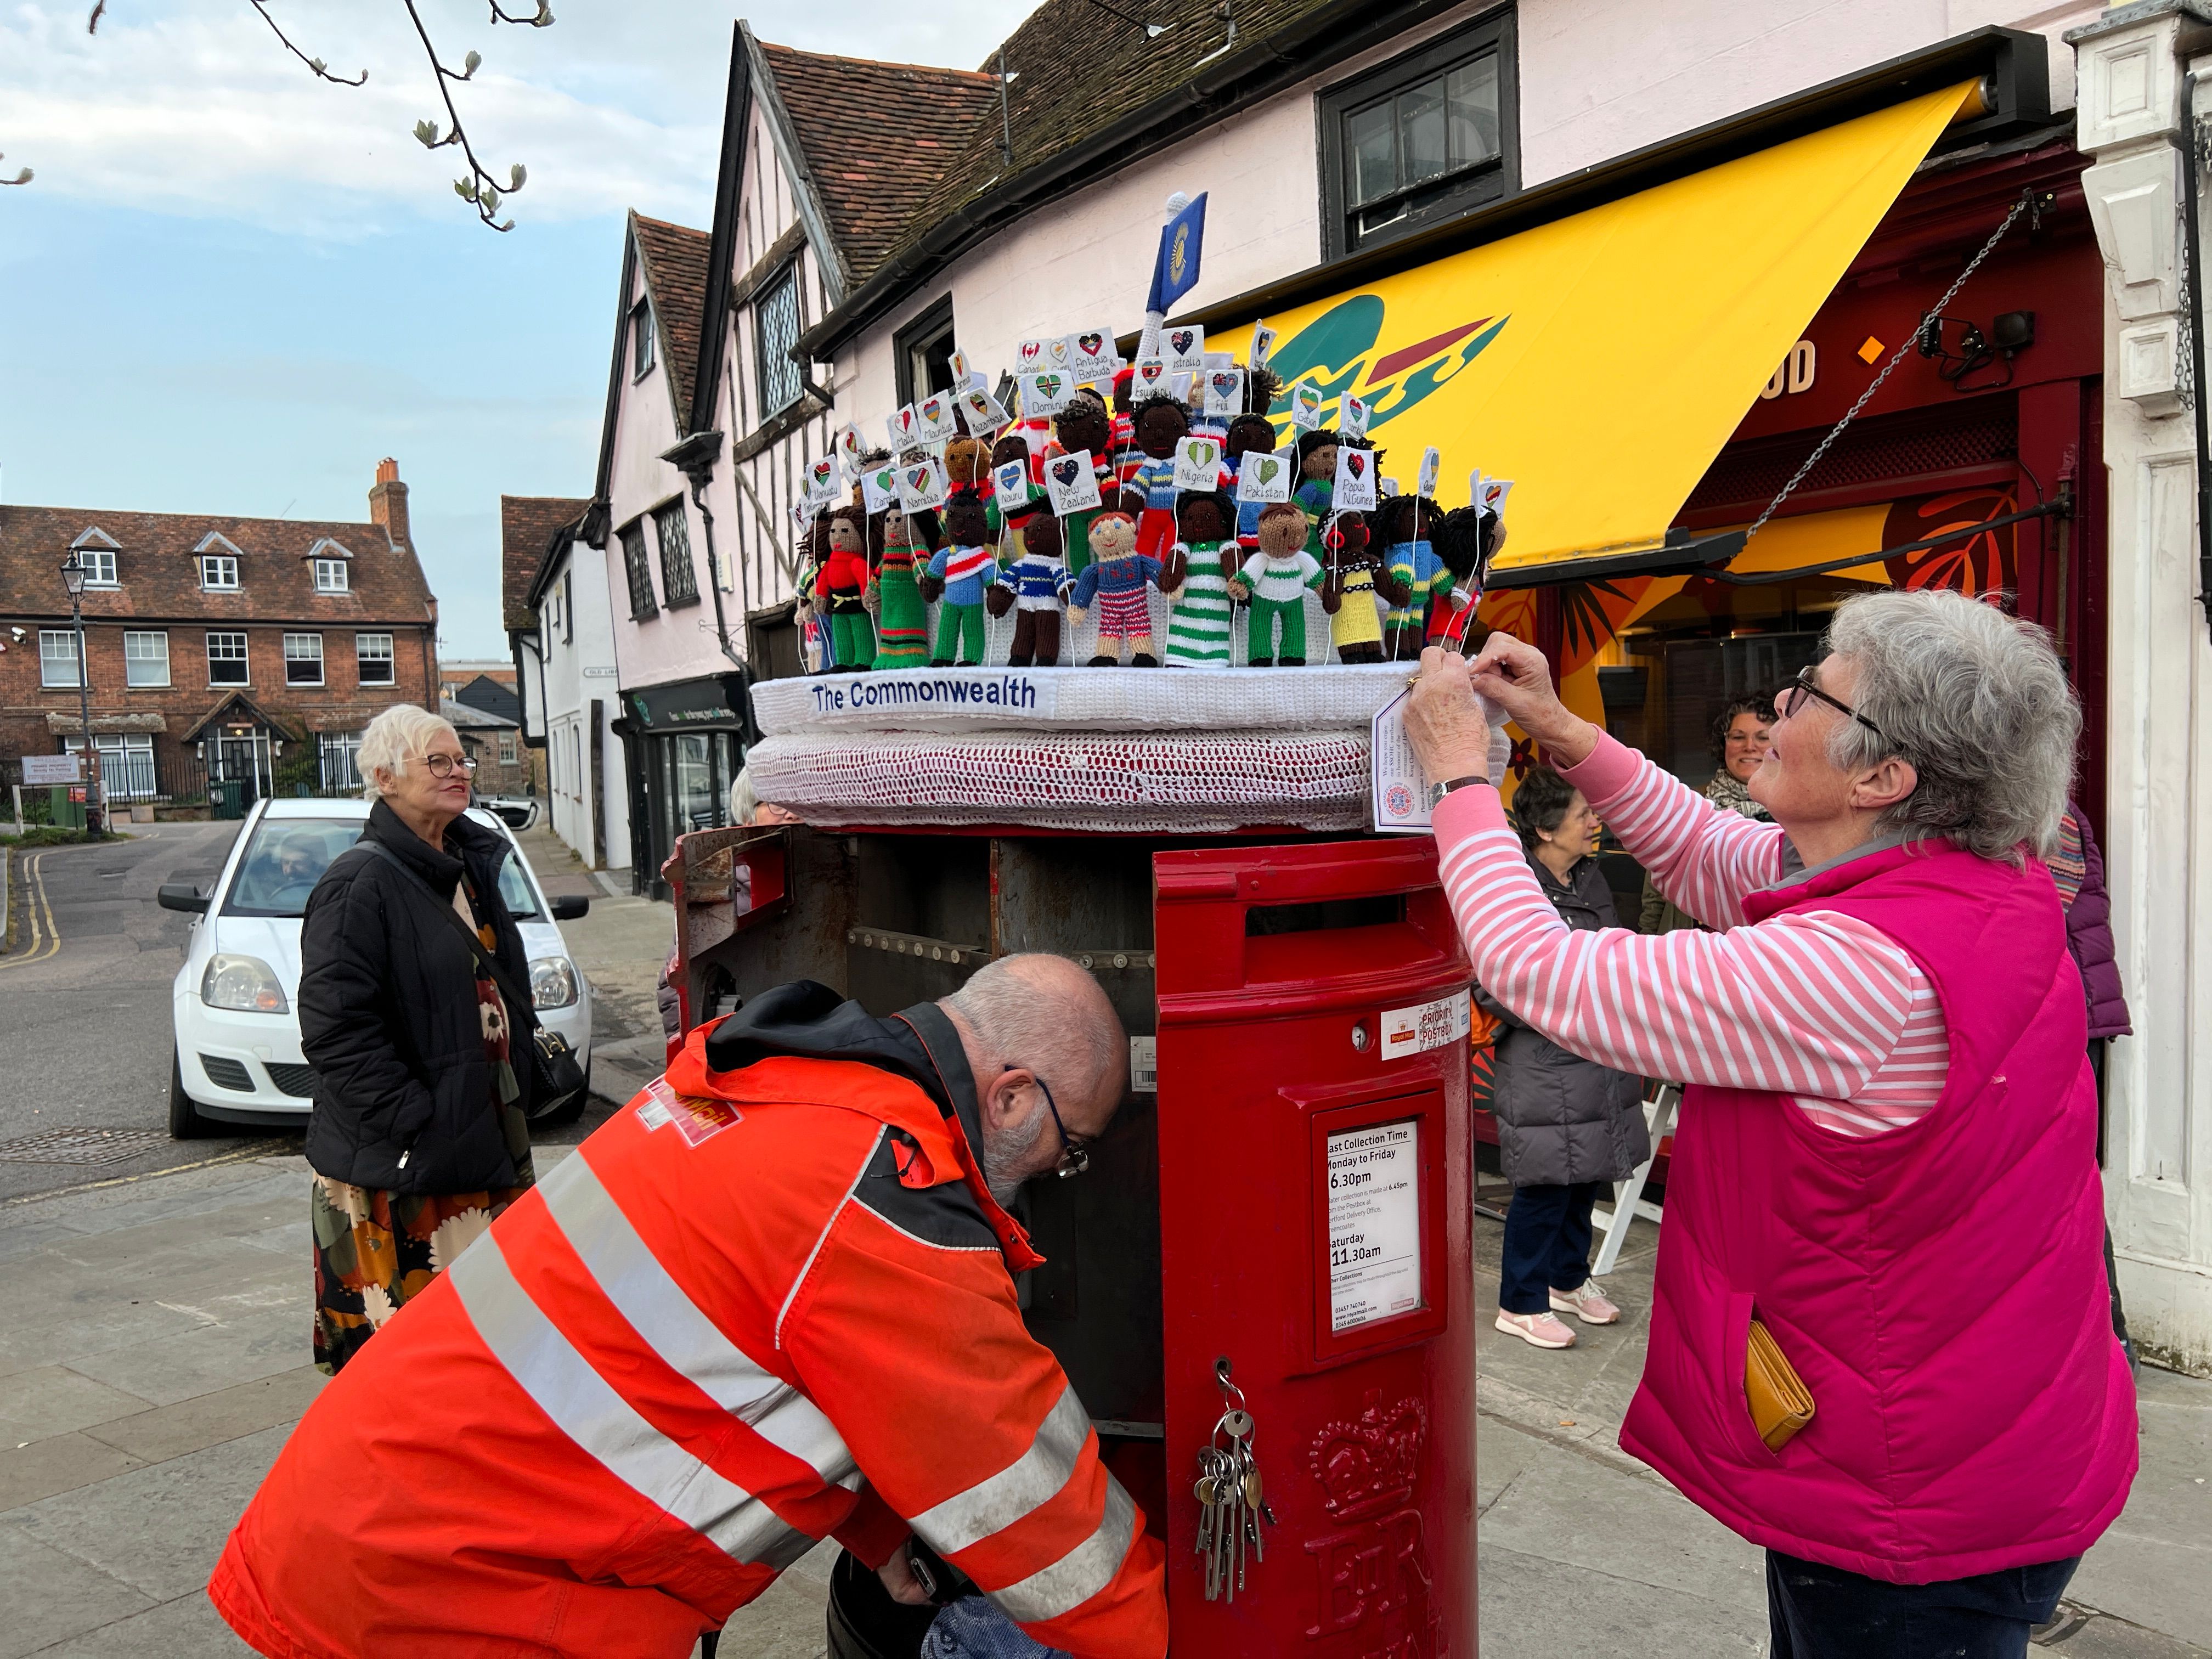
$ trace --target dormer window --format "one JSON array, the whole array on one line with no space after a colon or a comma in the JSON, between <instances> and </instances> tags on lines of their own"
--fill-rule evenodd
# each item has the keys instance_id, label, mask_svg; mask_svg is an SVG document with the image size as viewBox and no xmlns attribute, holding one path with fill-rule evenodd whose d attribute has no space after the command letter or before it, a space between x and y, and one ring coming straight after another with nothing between
<instances>
[{"instance_id":1,"label":"dormer window","mask_svg":"<svg viewBox=\"0 0 2212 1659\"><path fill-rule=\"evenodd\" d=\"M199 559L200 585L204 590L213 592L235 592L240 588L239 562L235 556L225 555L202 555Z\"/></svg>"},{"instance_id":2,"label":"dormer window","mask_svg":"<svg viewBox=\"0 0 2212 1659\"><path fill-rule=\"evenodd\" d=\"M317 593L342 594L349 591L349 570L346 560L336 558L318 558L313 561L314 584Z\"/></svg>"},{"instance_id":3,"label":"dormer window","mask_svg":"<svg viewBox=\"0 0 2212 1659\"><path fill-rule=\"evenodd\" d=\"M120 545L96 526L88 526L70 544L70 551L85 574L84 586L88 588L116 588L118 584L117 557Z\"/></svg>"}]
</instances>

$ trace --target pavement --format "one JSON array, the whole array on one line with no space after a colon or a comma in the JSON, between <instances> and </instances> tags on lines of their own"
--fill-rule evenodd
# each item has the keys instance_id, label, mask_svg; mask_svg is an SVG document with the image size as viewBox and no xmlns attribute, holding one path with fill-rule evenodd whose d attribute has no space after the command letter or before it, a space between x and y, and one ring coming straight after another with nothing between
<instances>
[{"instance_id":1,"label":"pavement","mask_svg":"<svg viewBox=\"0 0 2212 1659\"><path fill-rule=\"evenodd\" d=\"M0 1659L232 1659L248 1651L218 1620L202 1590L227 1533L323 1380L307 1363L311 1298L306 1170L292 1139L194 1143L109 1166L39 1166L27 1185L0 1162ZM1618 1449L1617 1431L1643 1363L1656 1229L1639 1220L1606 1290L1627 1310L1620 1326L1583 1329L1575 1350L1542 1353L1493 1330L1499 1227L1476 1220L1479 1561L1485 1659L1556 1659L1616 1654L1673 1659L1765 1652L1762 1558ZM86 1121L159 1125L168 991L185 920L153 908L152 884L216 864L230 826L164 826L142 846L79 849L42 867L64 944L47 959L0 957L0 1133L61 1109ZM2142 1467L2126 1510L2075 1575L2063 1615L2036 1650L2070 1659L2212 1659L2212 1383L2147 1369L2142 1376ZM541 1174L657 1069L660 1042L652 988L671 933L667 904L610 894L546 832L520 837L550 891L590 891L592 913L563 931L595 994L594 1104L581 1123L544 1138ZM824 1545L732 1620L720 1649L731 1659L819 1659L831 1547ZM150 1029L88 1046L73 1035L85 1010L114 1006Z\"/></svg>"}]
</instances>

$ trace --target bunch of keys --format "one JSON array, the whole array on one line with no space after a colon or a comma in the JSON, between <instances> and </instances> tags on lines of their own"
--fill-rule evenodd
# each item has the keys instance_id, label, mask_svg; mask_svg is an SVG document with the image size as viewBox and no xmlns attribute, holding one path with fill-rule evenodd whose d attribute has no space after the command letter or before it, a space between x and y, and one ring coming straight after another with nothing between
<instances>
[{"instance_id":1,"label":"bunch of keys","mask_svg":"<svg viewBox=\"0 0 2212 1659\"><path fill-rule=\"evenodd\" d=\"M1193 1491L1202 1510L1195 1548L1206 1559L1205 1597L1210 1601L1225 1597L1231 1601L1245 1584L1248 1560L1265 1561L1261 1520L1273 1525L1276 1518L1264 1499L1263 1485L1254 1448L1255 1425L1241 1390L1227 1379L1228 1363L1224 1359L1218 1368L1227 1407L1213 1430L1210 1443L1199 1453L1200 1475Z\"/></svg>"}]
</instances>

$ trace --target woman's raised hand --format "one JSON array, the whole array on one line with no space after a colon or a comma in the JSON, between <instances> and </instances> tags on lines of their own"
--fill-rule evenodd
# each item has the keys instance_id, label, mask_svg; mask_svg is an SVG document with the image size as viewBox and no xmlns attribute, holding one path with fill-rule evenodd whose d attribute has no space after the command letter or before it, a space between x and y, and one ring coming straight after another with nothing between
<instances>
[{"instance_id":1,"label":"woman's raised hand","mask_svg":"<svg viewBox=\"0 0 2212 1659\"><path fill-rule=\"evenodd\" d=\"M1407 738L1431 785L1462 777L1492 776L1490 715L1476 695L1464 658L1432 646L1422 653L1421 670L1406 704L1405 723Z\"/></svg>"},{"instance_id":2,"label":"woman's raised hand","mask_svg":"<svg viewBox=\"0 0 2212 1659\"><path fill-rule=\"evenodd\" d=\"M1575 765L1589 757L1601 733L1599 728L1573 714L1560 702L1553 686L1549 664L1541 651L1503 632L1493 632L1466 671L1474 690L1498 706L1559 765Z\"/></svg>"}]
</instances>

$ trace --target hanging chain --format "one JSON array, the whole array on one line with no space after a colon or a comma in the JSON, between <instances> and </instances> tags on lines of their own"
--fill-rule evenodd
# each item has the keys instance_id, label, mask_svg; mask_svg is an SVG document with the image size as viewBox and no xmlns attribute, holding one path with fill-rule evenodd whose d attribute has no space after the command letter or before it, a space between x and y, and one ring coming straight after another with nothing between
<instances>
[{"instance_id":1,"label":"hanging chain","mask_svg":"<svg viewBox=\"0 0 2212 1659\"><path fill-rule=\"evenodd\" d=\"M2033 205L2033 191L2025 189L2001 224L1965 267L1958 277L1894 353L1876 376L1757 518L1746 533L1746 542L1755 537L1791 494L1800 486L1917 342L1928 319L1945 314L1953 300L2024 212Z\"/></svg>"}]
</instances>

